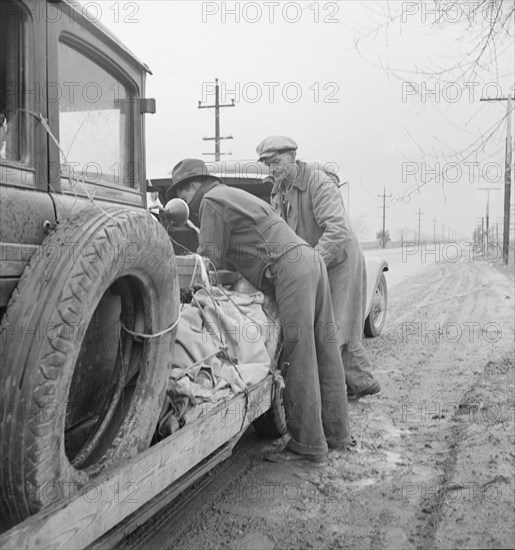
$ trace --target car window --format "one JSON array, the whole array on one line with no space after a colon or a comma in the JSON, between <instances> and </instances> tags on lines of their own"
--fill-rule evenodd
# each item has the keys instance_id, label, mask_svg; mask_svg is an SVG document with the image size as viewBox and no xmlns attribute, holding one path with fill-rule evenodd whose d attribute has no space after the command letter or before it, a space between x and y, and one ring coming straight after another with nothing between
<instances>
[{"instance_id":1,"label":"car window","mask_svg":"<svg viewBox=\"0 0 515 550\"><path fill-rule=\"evenodd\" d=\"M7 0L0 11L0 152L0 160L22 162L28 167L33 167L33 161L29 145L26 141L27 132L23 131L28 121L28 114L22 110L30 107L26 103L27 97L24 92L27 84L25 77L27 70L26 50L24 46L24 32L27 18L18 5L11 0Z\"/></svg>"},{"instance_id":2,"label":"car window","mask_svg":"<svg viewBox=\"0 0 515 550\"><path fill-rule=\"evenodd\" d=\"M61 41L59 45L59 88L61 92L59 98L59 143L66 157L61 166L63 177L68 177L73 173L89 182L132 187L134 177L129 139L131 108L131 99L125 86L118 79L78 50Z\"/></svg>"}]
</instances>

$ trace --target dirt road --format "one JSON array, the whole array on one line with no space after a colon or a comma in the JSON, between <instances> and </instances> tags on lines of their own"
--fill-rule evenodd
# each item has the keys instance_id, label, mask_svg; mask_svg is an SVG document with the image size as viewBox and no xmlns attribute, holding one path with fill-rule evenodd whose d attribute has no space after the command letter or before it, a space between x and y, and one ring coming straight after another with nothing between
<instances>
[{"instance_id":1,"label":"dirt road","mask_svg":"<svg viewBox=\"0 0 515 550\"><path fill-rule=\"evenodd\" d=\"M383 388L381 394L350 403L352 428L359 445L349 452L331 451L326 465L280 465L263 462L259 457L266 443L259 441L250 429L243 452L216 469L184 497L180 507L172 505L124 541L119 548L217 548L252 549L321 548L511 548L515 539L514 464L514 288L513 274L486 262L434 263L410 279L391 288L387 328L380 339L366 341Z\"/></svg>"}]
</instances>

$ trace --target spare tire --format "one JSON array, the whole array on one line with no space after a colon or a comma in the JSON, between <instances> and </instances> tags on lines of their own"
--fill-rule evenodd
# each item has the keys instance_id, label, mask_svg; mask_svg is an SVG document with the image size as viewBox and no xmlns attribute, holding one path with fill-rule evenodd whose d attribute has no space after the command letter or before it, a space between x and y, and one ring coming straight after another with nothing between
<instances>
[{"instance_id":1,"label":"spare tire","mask_svg":"<svg viewBox=\"0 0 515 550\"><path fill-rule=\"evenodd\" d=\"M11 298L2 321L0 337L0 397L4 409L0 423L0 510L4 519L13 524L83 487L98 473L140 452L149 446L165 395L168 366L171 362L176 329L165 331L175 324L179 309L179 292L174 252L166 232L152 216L141 208L105 207L87 207L75 218L62 224L44 241L41 253L34 254ZM166 331L154 339L133 334L156 334Z\"/></svg>"}]
</instances>

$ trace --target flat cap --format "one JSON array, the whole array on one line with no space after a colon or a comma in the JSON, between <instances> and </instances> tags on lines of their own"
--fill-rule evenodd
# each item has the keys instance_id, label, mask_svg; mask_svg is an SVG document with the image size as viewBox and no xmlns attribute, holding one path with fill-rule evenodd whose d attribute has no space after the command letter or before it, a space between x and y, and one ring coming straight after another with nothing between
<instances>
[{"instance_id":1,"label":"flat cap","mask_svg":"<svg viewBox=\"0 0 515 550\"><path fill-rule=\"evenodd\" d=\"M292 138L285 136L269 136L262 141L257 147L256 150L259 156L259 161L270 158L278 152L296 150L298 147L296 142Z\"/></svg>"}]
</instances>

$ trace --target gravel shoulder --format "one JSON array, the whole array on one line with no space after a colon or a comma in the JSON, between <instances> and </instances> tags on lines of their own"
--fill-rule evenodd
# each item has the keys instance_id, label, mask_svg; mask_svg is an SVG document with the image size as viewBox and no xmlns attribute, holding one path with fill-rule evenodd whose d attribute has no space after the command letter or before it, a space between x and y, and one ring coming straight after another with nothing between
<instances>
[{"instance_id":1,"label":"gravel shoulder","mask_svg":"<svg viewBox=\"0 0 515 550\"><path fill-rule=\"evenodd\" d=\"M169 516L165 510L120 544L119 548L209 548L260 549L304 548L511 548L515 539L515 520L513 464L515 459L514 308L513 274L485 262L434 263L416 276L390 289L387 325L382 337L365 342L376 366L374 371L383 388L380 394L350 403L352 430L359 444L349 452L331 451L326 465L281 465L263 462L259 457L267 443L258 440L251 429L246 439L247 451L237 459L239 467L219 466L193 490L191 498L184 498L180 516Z\"/></svg>"}]
</instances>

